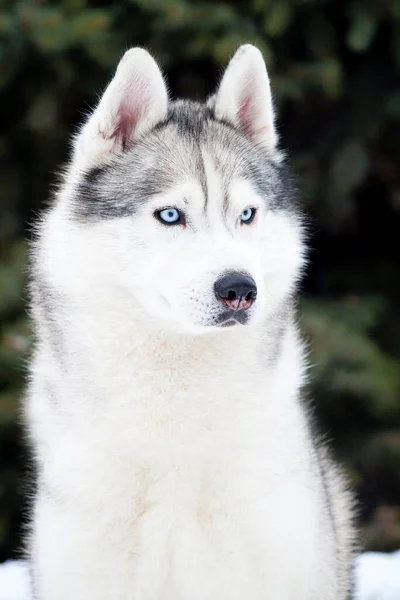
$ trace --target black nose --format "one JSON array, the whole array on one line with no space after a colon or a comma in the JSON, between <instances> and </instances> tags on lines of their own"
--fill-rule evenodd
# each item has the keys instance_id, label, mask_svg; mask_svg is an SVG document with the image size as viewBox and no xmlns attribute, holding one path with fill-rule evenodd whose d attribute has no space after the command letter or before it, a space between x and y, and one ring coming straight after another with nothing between
<instances>
[{"instance_id":1,"label":"black nose","mask_svg":"<svg viewBox=\"0 0 400 600\"><path fill-rule=\"evenodd\" d=\"M214 289L217 299L219 300L228 308L235 311L242 310L246 310L250 308L256 299L257 293L257 289L256 284L252 277L243 273L233 272L224 276L215 282Z\"/></svg>"}]
</instances>

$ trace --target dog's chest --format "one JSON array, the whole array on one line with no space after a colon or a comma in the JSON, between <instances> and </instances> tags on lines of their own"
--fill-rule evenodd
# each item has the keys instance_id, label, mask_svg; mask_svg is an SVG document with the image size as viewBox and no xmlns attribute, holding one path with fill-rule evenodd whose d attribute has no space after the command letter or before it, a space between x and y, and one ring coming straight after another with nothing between
<instances>
[{"instance_id":1,"label":"dog's chest","mask_svg":"<svg viewBox=\"0 0 400 600\"><path fill-rule=\"evenodd\" d=\"M245 377L224 379L224 385L211 375L188 386L178 386L158 377L144 375L130 386L124 381L123 390L133 390L131 396L115 396L116 384L109 388L115 399L112 404L107 401L107 385L100 386L105 396L96 395L97 407L111 406L105 417L92 419L88 427L90 404L82 408L83 432L71 431L71 437L62 434L57 452L55 442L51 459L54 469L48 475L63 498L65 492L78 547L96 547L98 568L124 573L124 588L135 593L135 599L162 598L166 600L218 598L265 600L267 589L274 590L275 598L311 598L309 585L313 579L309 569L316 551L317 493L310 463L310 452L303 425L303 417L297 402L280 393L281 386L266 386L262 380L249 386ZM111 566L109 547L115 554ZM290 564L290 574L286 575L286 564ZM111 586L109 596L117 598Z\"/></svg>"},{"instance_id":2,"label":"dog's chest","mask_svg":"<svg viewBox=\"0 0 400 600\"><path fill-rule=\"evenodd\" d=\"M261 426L253 428L253 438L246 438L246 427L232 436L210 436L207 444L195 437L191 440L154 438L145 442L143 437L126 455L127 439L122 436L119 443L104 445L109 455L103 457L91 455L88 449L74 474L74 481L91 490L91 497L82 509L86 531L92 525L100 547L103 539L123 557L131 557L128 561L132 588L141 591L137 598L162 598L168 600L226 597L232 599L248 597L265 598L261 591L267 587L282 591L280 598L289 590L299 598L303 597L298 582L305 590L312 578L306 576L311 554L315 551L314 534L316 520L313 483L307 476L307 451L299 446L295 448L280 438L284 431L263 431ZM291 563L292 575L281 578L287 560ZM249 587L249 581L254 582L254 592Z\"/></svg>"}]
</instances>

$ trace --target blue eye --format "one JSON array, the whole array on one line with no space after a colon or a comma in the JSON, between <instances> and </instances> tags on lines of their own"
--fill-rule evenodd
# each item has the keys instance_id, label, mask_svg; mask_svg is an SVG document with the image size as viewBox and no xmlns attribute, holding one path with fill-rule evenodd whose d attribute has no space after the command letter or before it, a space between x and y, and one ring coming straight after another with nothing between
<instances>
[{"instance_id":1,"label":"blue eye","mask_svg":"<svg viewBox=\"0 0 400 600\"><path fill-rule=\"evenodd\" d=\"M247 208L242 212L241 217L241 223L250 224L253 220L255 216L256 212L256 208Z\"/></svg>"},{"instance_id":2,"label":"blue eye","mask_svg":"<svg viewBox=\"0 0 400 600\"><path fill-rule=\"evenodd\" d=\"M161 222L166 225L172 225L181 224L185 221L183 215L178 209L171 207L160 211L156 211L154 214L157 219Z\"/></svg>"}]
</instances>

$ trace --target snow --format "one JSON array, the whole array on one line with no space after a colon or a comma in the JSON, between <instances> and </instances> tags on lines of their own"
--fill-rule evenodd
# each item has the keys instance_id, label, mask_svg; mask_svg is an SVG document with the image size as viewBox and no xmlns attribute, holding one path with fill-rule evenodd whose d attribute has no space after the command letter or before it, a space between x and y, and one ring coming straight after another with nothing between
<instances>
[{"instance_id":1,"label":"snow","mask_svg":"<svg viewBox=\"0 0 400 600\"><path fill-rule=\"evenodd\" d=\"M356 558L355 565L355 593L354 600L400 600L400 550L392 553L366 552L361 554Z\"/></svg>"},{"instance_id":2,"label":"snow","mask_svg":"<svg viewBox=\"0 0 400 600\"><path fill-rule=\"evenodd\" d=\"M26 564L23 560L14 561L10 561L0 564L0 600L32 600L32 596L30 591L29 572Z\"/></svg>"},{"instance_id":3,"label":"snow","mask_svg":"<svg viewBox=\"0 0 400 600\"><path fill-rule=\"evenodd\" d=\"M365 552L357 557L355 563L355 589L354 600L400 600L400 550L392 553ZM0 600L33 600L30 590L28 567L24 561L10 561L0 564Z\"/></svg>"}]
</instances>

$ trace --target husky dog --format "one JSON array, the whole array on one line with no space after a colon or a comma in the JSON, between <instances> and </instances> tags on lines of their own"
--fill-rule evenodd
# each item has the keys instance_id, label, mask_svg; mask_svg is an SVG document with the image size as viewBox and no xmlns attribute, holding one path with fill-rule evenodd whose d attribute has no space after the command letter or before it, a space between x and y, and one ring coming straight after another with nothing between
<instances>
[{"instance_id":1,"label":"husky dog","mask_svg":"<svg viewBox=\"0 0 400 600\"><path fill-rule=\"evenodd\" d=\"M214 96L205 104L186 101L169 102L163 77L153 58L142 48L127 51L98 105L74 140L73 155L57 197L39 225L32 261L32 310L36 336L25 415L38 467L38 484L28 545L37 600L341 600L347 596L353 545L351 503L341 473L312 434L302 397L306 357L296 324L295 293L304 262L304 236L287 171L277 141L269 80L263 59L257 48L245 44L233 57Z\"/></svg>"}]
</instances>

